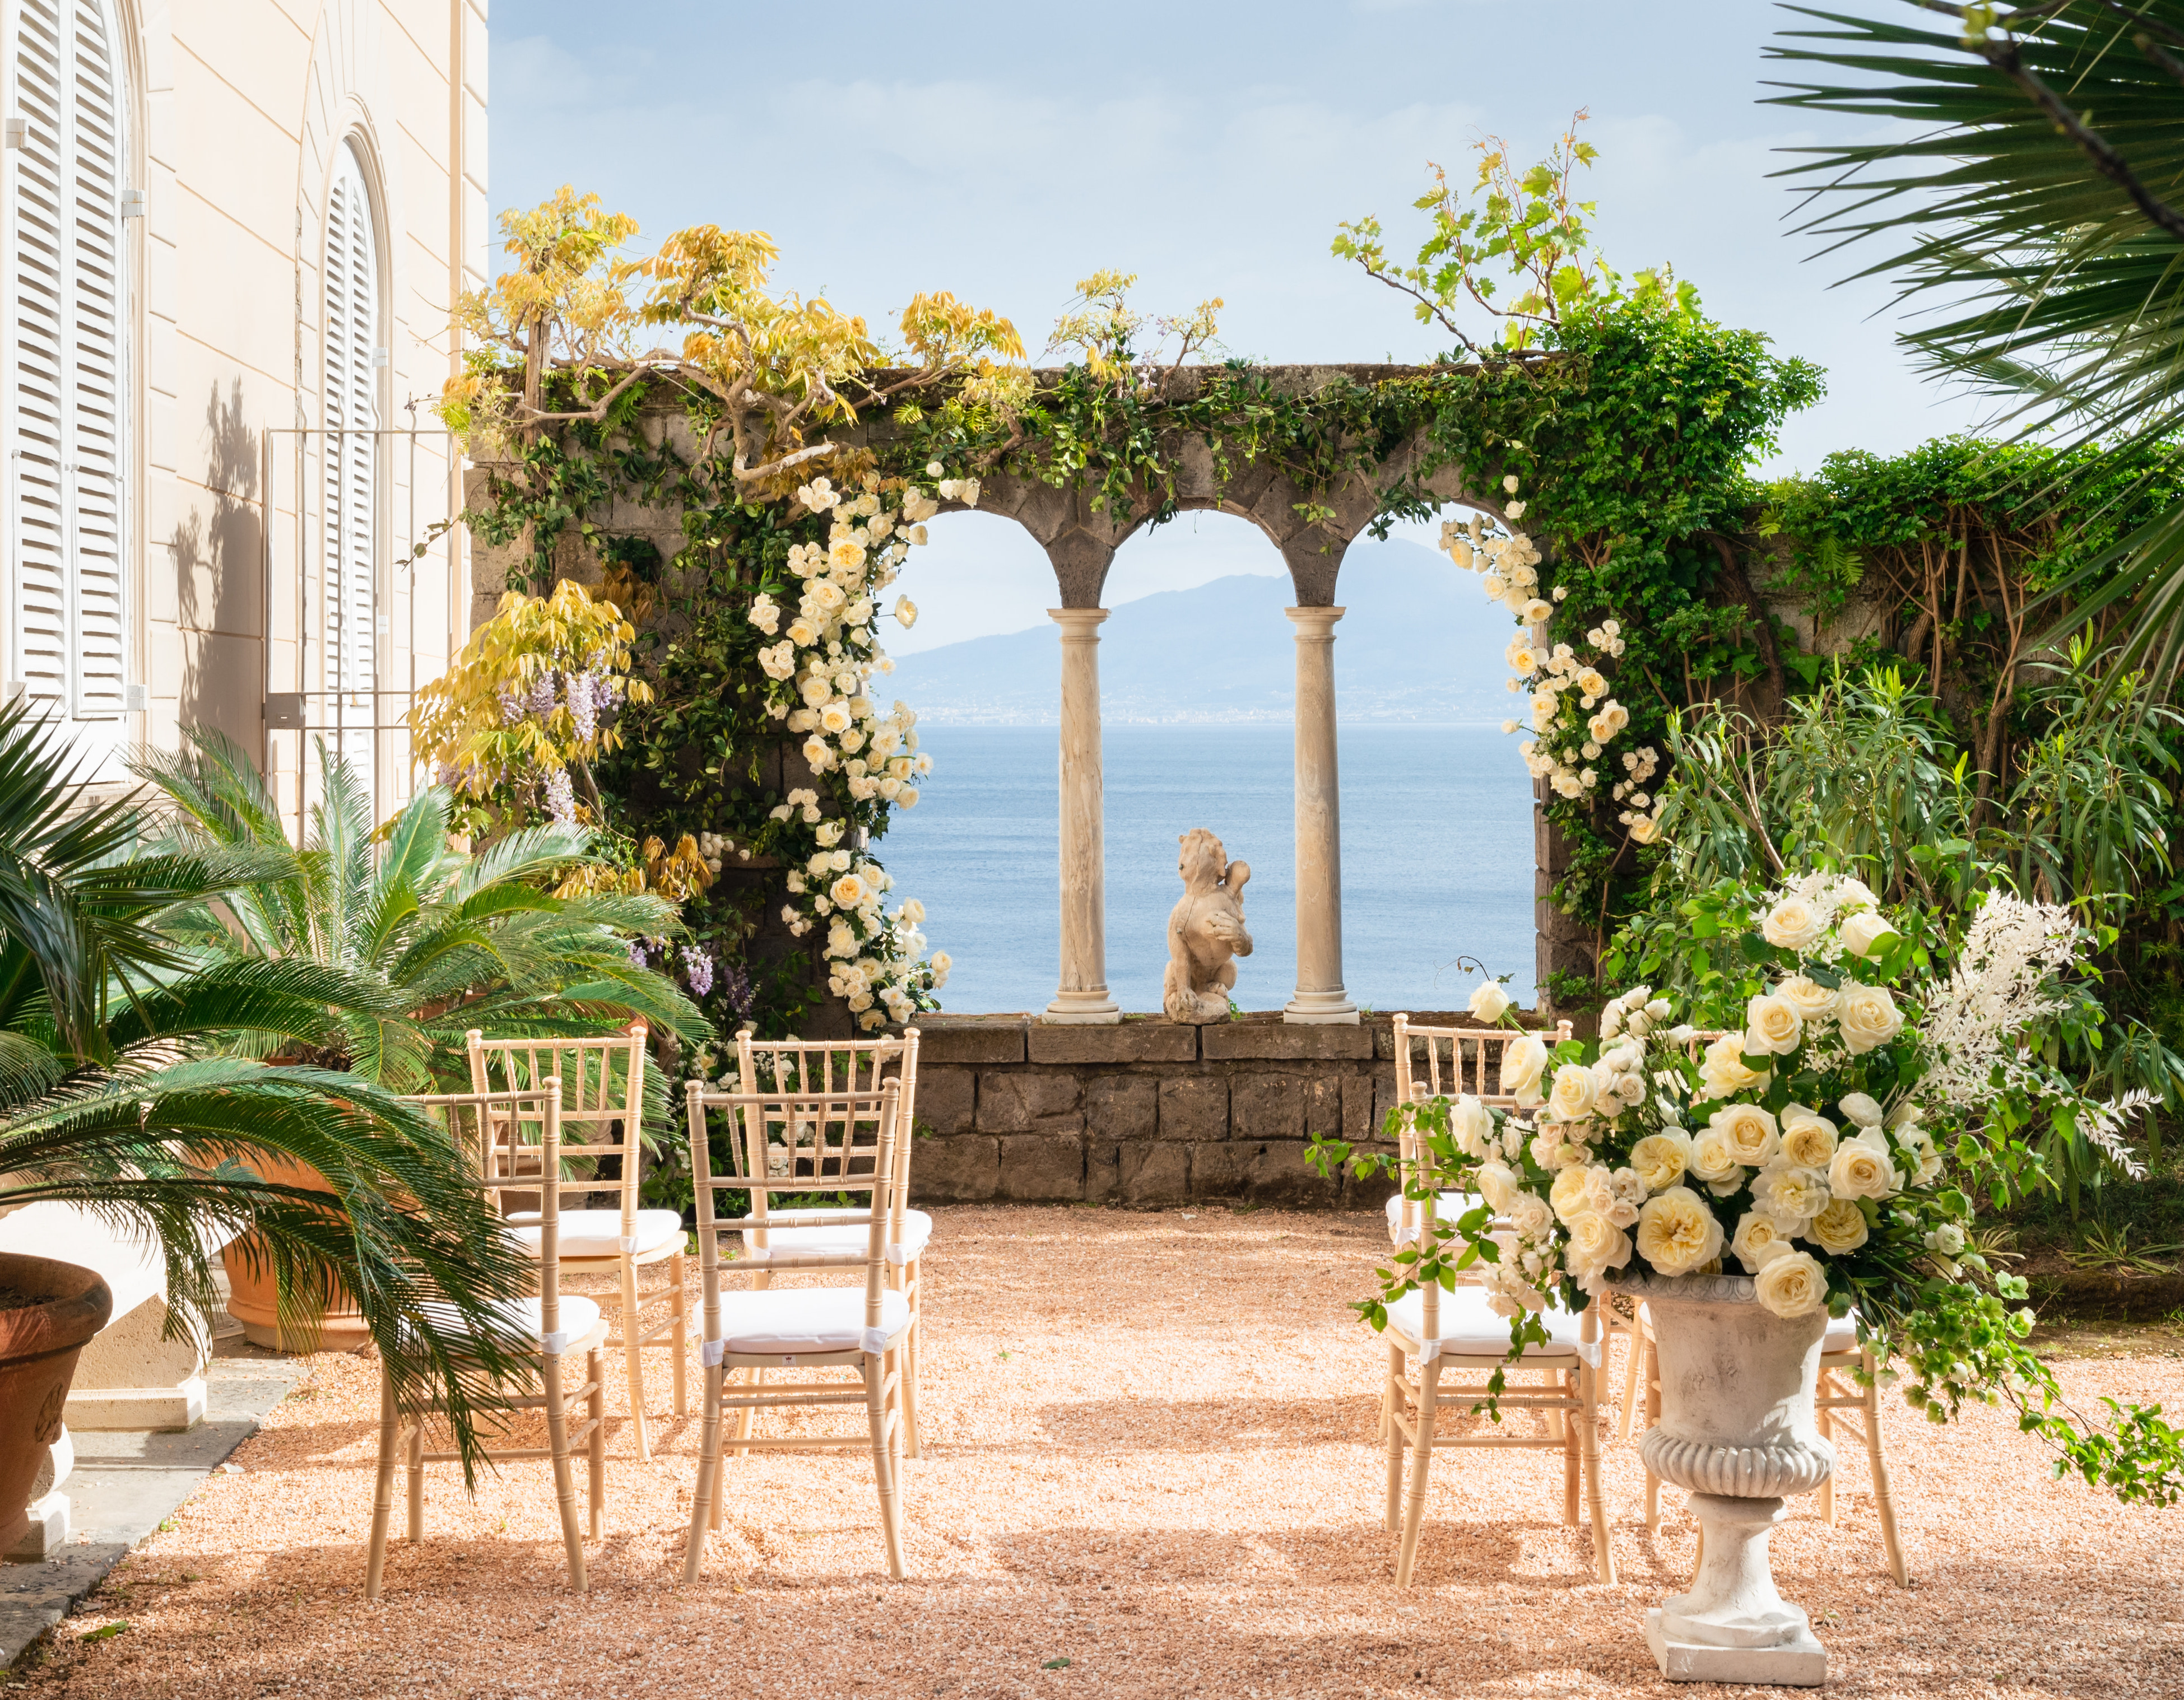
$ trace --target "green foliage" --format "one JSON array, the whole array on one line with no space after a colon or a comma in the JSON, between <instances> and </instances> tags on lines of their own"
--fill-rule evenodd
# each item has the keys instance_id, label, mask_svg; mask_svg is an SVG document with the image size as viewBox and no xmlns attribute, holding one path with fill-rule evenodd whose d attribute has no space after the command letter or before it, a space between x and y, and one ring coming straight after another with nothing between
<instances>
[{"instance_id":1,"label":"green foliage","mask_svg":"<svg viewBox=\"0 0 2184 1700\"><path fill-rule=\"evenodd\" d=\"M478 1425L497 1382L523 1379L522 1348L493 1308L526 1292L531 1275L437 1125L375 1080L307 1064L270 1067L231 1052L325 1037L330 1005L348 997L359 1020L391 1013L326 964L209 953L164 931L175 915L235 895L273 870L275 858L254 845L202 844L147 854L150 828L136 797L85 807L85 787L64 745L20 705L0 712L0 940L10 994L0 1006L0 1210L45 1201L75 1205L161 1247L176 1330L220 1307L211 1248L247 1234L246 1255L275 1274L287 1327L309 1333L334 1281L353 1292L400 1394L443 1401L467 1468L476 1463ZM270 1153L319 1171L332 1194L266 1182L254 1169ZM95 1031L73 1026L75 1011L95 1014ZM326 872L345 881L354 864L339 858Z\"/></svg>"}]
</instances>

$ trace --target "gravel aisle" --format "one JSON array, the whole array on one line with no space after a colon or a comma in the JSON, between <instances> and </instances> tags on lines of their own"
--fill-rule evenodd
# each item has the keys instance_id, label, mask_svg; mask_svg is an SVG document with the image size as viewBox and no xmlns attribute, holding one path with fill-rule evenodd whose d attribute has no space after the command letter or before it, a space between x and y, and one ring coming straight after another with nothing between
<instances>
[{"instance_id":1,"label":"gravel aisle","mask_svg":"<svg viewBox=\"0 0 2184 1700\"><path fill-rule=\"evenodd\" d=\"M1462 1453L1437 1457L1415 1590L1396 1596L1373 1434L1381 1348L1346 1306L1387 1247L1377 1219L1273 1213L1128 1214L1088 1208L944 1208L928 1264L927 1458L908 1467L909 1583L887 1585L867 1455L777 1454L731 1464L729 1516L695 1590L677 1584L699 1425L666 1418L652 1466L610 1456L606 1540L593 1548L591 1594L565 1592L548 1465L510 1465L470 1501L448 1469L428 1477L426 1545L393 1547L383 1606L360 1601L377 1408L370 1363L322 1356L311 1381L109 1583L17 1692L69 1697L443 1696L479 1700L716 1692L761 1696L1270 1695L1709 1695L1660 1682L1638 1631L1642 1611L1688 1575L1694 1526L1679 1514L1648 1538L1635 1447L1611 1444L1605 1455L1621 1583L1593 1585L1585 1536L1561 1525L1559 1454ZM1994 1412L1936 1430L1892 1406L1887 1435L1915 1589L1888 1581L1861 1453L1848 1447L1834 1531L1805 1502L1774 1536L1775 1573L1830 1647L1832 1695L2184 1696L2184 1513L2137 1510L2048 1476L2043 1453ZM2150 1355L2065 1365L2072 1396L2156 1398L2184 1410L2184 1361ZM667 1409L665 1355L655 1356L654 1408Z\"/></svg>"}]
</instances>

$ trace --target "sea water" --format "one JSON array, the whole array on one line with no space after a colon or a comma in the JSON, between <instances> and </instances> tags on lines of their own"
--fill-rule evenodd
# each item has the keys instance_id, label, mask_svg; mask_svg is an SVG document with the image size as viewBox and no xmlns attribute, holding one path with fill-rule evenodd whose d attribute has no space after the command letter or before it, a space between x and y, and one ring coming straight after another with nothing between
<instances>
[{"instance_id":1,"label":"sea water","mask_svg":"<svg viewBox=\"0 0 2184 1700\"><path fill-rule=\"evenodd\" d=\"M1460 1008L1480 977L1463 960L1479 960L1521 1001L1531 1001L1535 959L1532 794L1515 742L1491 726L1346 725L1340 731L1344 975L1352 1001L1382 1011ZM1293 993L1295 976L1294 734L1286 725L1110 727L1103 736L1107 984L1125 1011L1160 1008L1167 917L1180 893L1178 837L1193 827L1209 827L1252 871L1242 900L1255 951L1239 961L1235 999L1245 1009L1278 1009ZM966 1013L1041 1010L1055 994L1059 965L1057 729L922 725L921 741L936 764L916 809L900 812L877 853L897 881L894 897L922 900L932 945L954 958L943 1007Z\"/></svg>"}]
</instances>

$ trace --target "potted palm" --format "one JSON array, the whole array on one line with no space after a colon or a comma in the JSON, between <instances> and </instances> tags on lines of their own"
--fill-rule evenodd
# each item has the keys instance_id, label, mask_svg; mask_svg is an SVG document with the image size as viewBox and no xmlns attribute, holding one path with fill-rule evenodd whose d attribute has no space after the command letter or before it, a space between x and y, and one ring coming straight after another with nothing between
<instances>
[{"instance_id":1,"label":"potted palm","mask_svg":"<svg viewBox=\"0 0 2184 1700\"><path fill-rule=\"evenodd\" d=\"M149 1238L163 1250L176 1325L219 1304L211 1247L247 1233L301 1314L336 1283L356 1296L366 1330L404 1396L443 1402L461 1455L475 1460L477 1414L495 1384L525 1374L493 1307L526 1292L530 1266L495 1231L495 1221L441 1131L379 1081L303 1061L265 1064L237 1049L271 1054L323 1038L329 1008L354 996L354 977L322 964L195 952L160 930L163 919L270 872L261 852L211 845L146 853L145 820L137 799L92 803L64 742L20 706L0 713L0 1217L36 1202L69 1203ZM19 1526L40 1450L52 1438L74 1353L103 1320L103 1283L66 1275L45 1261L0 1253L0 1286L12 1295L0 1332L0 1536ZM324 1192L267 1178L247 1165L268 1153L313 1170Z\"/></svg>"},{"instance_id":2,"label":"potted palm","mask_svg":"<svg viewBox=\"0 0 2184 1700\"><path fill-rule=\"evenodd\" d=\"M181 753L146 758L137 767L170 806L170 847L177 853L242 858L254 876L168 915L165 929L212 971L309 966L332 991L309 1031L283 1034L269 1055L339 1072L396 1092L468 1086L462 1035L474 1026L504 1034L590 1033L640 1017L655 1030L701 1043L708 1024L669 981L633 963L627 936L671 933L675 908L656 895L599 892L566 875L589 864L590 833L577 825L549 824L506 834L475 856L450 844L448 793L435 787L419 792L375 834L368 797L344 763L332 762L303 847L290 846L265 783L240 747L214 731L196 729ZM367 1336L368 1319L357 1294L338 1286L313 1294L308 1310L299 1308L260 1241L246 1236L226 1249L231 1310L256 1343L287 1349L353 1347ZM305 1191L326 1190L311 1167L271 1148L248 1159L261 1178ZM663 1094L650 1119L668 1125Z\"/></svg>"}]
</instances>

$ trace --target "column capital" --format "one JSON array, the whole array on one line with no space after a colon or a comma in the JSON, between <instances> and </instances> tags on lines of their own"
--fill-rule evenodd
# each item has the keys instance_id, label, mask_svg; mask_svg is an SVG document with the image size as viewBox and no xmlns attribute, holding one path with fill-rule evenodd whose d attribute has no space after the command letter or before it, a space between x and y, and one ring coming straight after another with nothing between
<instances>
[{"instance_id":1,"label":"column capital","mask_svg":"<svg viewBox=\"0 0 2184 1700\"><path fill-rule=\"evenodd\" d=\"M1347 609L1342 607L1287 607L1284 611L1287 618L1296 625L1298 641L1309 641L1319 638L1331 638L1333 625L1343 617Z\"/></svg>"},{"instance_id":2,"label":"column capital","mask_svg":"<svg viewBox=\"0 0 2184 1700\"><path fill-rule=\"evenodd\" d=\"M1065 638L1088 638L1097 641L1096 625L1108 619L1111 611L1102 607L1048 608L1049 617L1062 627Z\"/></svg>"}]
</instances>

